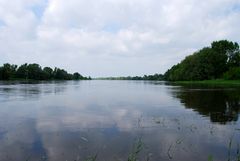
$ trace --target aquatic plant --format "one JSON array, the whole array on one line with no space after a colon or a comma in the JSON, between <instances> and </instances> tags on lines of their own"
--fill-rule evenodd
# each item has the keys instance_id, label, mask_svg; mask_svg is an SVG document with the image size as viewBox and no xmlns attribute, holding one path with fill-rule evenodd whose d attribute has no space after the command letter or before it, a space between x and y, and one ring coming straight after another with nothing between
<instances>
[{"instance_id":1,"label":"aquatic plant","mask_svg":"<svg viewBox=\"0 0 240 161\"><path fill-rule=\"evenodd\" d=\"M133 147L131 152L128 157L128 161L137 161L137 157L139 153L143 150L144 146L144 145L141 138L140 139L139 138Z\"/></svg>"},{"instance_id":2,"label":"aquatic plant","mask_svg":"<svg viewBox=\"0 0 240 161\"><path fill-rule=\"evenodd\" d=\"M96 155L88 157L85 161L96 161L97 157L97 153Z\"/></svg>"},{"instance_id":3,"label":"aquatic plant","mask_svg":"<svg viewBox=\"0 0 240 161\"><path fill-rule=\"evenodd\" d=\"M213 161L213 156L211 155L208 156L208 161Z\"/></svg>"}]
</instances>

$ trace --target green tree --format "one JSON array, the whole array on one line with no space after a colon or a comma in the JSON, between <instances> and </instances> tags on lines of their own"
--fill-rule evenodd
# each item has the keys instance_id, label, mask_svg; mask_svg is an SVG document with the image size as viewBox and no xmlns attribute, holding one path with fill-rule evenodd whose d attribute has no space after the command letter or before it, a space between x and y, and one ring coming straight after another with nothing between
<instances>
[{"instance_id":1,"label":"green tree","mask_svg":"<svg viewBox=\"0 0 240 161\"><path fill-rule=\"evenodd\" d=\"M231 48L227 50L227 54L228 58L227 63L228 69L235 67L240 67L240 52L238 43L231 43Z\"/></svg>"},{"instance_id":2,"label":"green tree","mask_svg":"<svg viewBox=\"0 0 240 161\"><path fill-rule=\"evenodd\" d=\"M28 79L28 64L26 63L22 65L17 69L16 73L16 77L22 79Z\"/></svg>"},{"instance_id":3,"label":"green tree","mask_svg":"<svg viewBox=\"0 0 240 161\"><path fill-rule=\"evenodd\" d=\"M240 67L240 52L232 52L234 53L230 53L228 59L228 63L227 66L228 64L228 69L235 67Z\"/></svg>"},{"instance_id":4,"label":"green tree","mask_svg":"<svg viewBox=\"0 0 240 161\"><path fill-rule=\"evenodd\" d=\"M37 80L41 80L42 76L42 70L40 65L38 64L33 63L35 64L30 64L27 66L28 74L28 78L30 79Z\"/></svg>"},{"instance_id":5,"label":"green tree","mask_svg":"<svg viewBox=\"0 0 240 161\"><path fill-rule=\"evenodd\" d=\"M236 43L231 42L226 40L222 40L220 41L216 41L211 44L211 47L206 47L191 55L186 57L182 62L176 65L175 65L164 74L165 79L168 80L172 81L185 80L200 80L215 79L222 78L224 73L228 70L234 67L240 67L240 58L239 45Z\"/></svg>"},{"instance_id":6,"label":"green tree","mask_svg":"<svg viewBox=\"0 0 240 161\"><path fill-rule=\"evenodd\" d=\"M61 80L68 80L69 76L69 75L65 70L57 68L55 68L53 73L54 77L54 79Z\"/></svg>"},{"instance_id":7,"label":"green tree","mask_svg":"<svg viewBox=\"0 0 240 161\"><path fill-rule=\"evenodd\" d=\"M224 72L229 69L233 67L239 66L240 62L240 58L239 53L240 55L239 47L238 43L225 40L220 40L222 41L216 41L212 43L212 48L218 55L218 60L221 59L221 62L217 62L219 63L218 65L219 73Z\"/></svg>"},{"instance_id":8,"label":"green tree","mask_svg":"<svg viewBox=\"0 0 240 161\"><path fill-rule=\"evenodd\" d=\"M0 80L3 80L3 67L0 67Z\"/></svg>"},{"instance_id":9,"label":"green tree","mask_svg":"<svg viewBox=\"0 0 240 161\"><path fill-rule=\"evenodd\" d=\"M47 80L53 79L53 69L52 69L49 67L44 67L42 73L42 79Z\"/></svg>"},{"instance_id":10,"label":"green tree","mask_svg":"<svg viewBox=\"0 0 240 161\"><path fill-rule=\"evenodd\" d=\"M84 77L77 72L76 71L73 75L73 79L76 80L84 79Z\"/></svg>"},{"instance_id":11,"label":"green tree","mask_svg":"<svg viewBox=\"0 0 240 161\"><path fill-rule=\"evenodd\" d=\"M0 66L0 80L20 79L26 79L39 80L49 80L53 79L64 80L71 80L75 79L79 80L86 79L92 79L90 78L84 77L78 73L71 74L66 71L63 69L55 68L54 70L49 67L45 67L42 69L40 65L35 63L33 64L28 64L26 63L17 68L17 65L12 65L8 63L7 63L2 66Z\"/></svg>"},{"instance_id":12,"label":"green tree","mask_svg":"<svg viewBox=\"0 0 240 161\"><path fill-rule=\"evenodd\" d=\"M229 80L240 80L240 67L234 67L230 69L230 70L225 73L224 72L224 77L223 75L224 79Z\"/></svg>"},{"instance_id":13,"label":"green tree","mask_svg":"<svg viewBox=\"0 0 240 161\"><path fill-rule=\"evenodd\" d=\"M7 63L3 65L2 70L2 79L5 80L9 80L15 78L16 71L17 67L17 65L11 65L8 63Z\"/></svg>"}]
</instances>

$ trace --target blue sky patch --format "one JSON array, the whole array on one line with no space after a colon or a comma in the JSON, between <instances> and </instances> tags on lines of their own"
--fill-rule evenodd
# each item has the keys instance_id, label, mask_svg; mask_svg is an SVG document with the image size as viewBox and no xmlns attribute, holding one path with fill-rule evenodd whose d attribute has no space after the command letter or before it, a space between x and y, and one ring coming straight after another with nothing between
<instances>
[{"instance_id":1,"label":"blue sky patch","mask_svg":"<svg viewBox=\"0 0 240 161\"><path fill-rule=\"evenodd\" d=\"M1 27L6 25L4 21L0 19L0 27Z\"/></svg>"},{"instance_id":2,"label":"blue sky patch","mask_svg":"<svg viewBox=\"0 0 240 161\"><path fill-rule=\"evenodd\" d=\"M240 3L237 3L239 4L234 5L232 9L232 10L236 12L240 12Z\"/></svg>"},{"instance_id":3,"label":"blue sky patch","mask_svg":"<svg viewBox=\"0 0 240 161\"><path fill-rule=\"evenodd\" d=\"M40 4L32 6L31 8L32 12L36 15L36 17L40 19L43 15L46 7L47 6L47 2L49 1L45 0L44 1L44 2Z\"/></svg>"},{"instance_id":4,"label":"blue sky patch","mask_svg":"<svg viewBox=\"0 0 240 161\"><path fill-rule=\"evenodd\" d=\"M108 23L110 24L106 24L103 28L102 30L108 32L112 33L116 33L120 30L121 30L122 27L118 24L116 23Z\"/></svg>"}]
</instances>

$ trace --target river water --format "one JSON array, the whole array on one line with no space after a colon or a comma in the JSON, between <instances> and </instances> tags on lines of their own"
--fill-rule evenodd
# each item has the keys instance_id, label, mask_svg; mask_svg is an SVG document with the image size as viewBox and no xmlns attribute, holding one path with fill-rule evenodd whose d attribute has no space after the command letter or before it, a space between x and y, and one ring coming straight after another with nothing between
<instances>
[{"instance_id":1,"label":"river water","mask_svg":"<svg viewBox=\"0 0 240 161\"><path fill-rule=\"evenodd\" d=\"M83 161L87 160L108 161L127 161L136 158L141 161L208 161L212 160L221 161L231 160L236 161L240 158L240 123L239 119L240 107L240 88L234 87L200 86L192 85L184 86L171 84L164 82L140 81L113 81L93 80L91 81L62 81L40 82L0 82L0 161Z\"/></svg>"}]
</instances>

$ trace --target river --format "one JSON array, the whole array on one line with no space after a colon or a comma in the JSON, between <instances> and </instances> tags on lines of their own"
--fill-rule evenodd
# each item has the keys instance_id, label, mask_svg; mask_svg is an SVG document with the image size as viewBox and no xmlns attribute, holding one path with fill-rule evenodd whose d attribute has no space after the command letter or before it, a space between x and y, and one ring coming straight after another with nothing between
<instances>
[{"instance_id":1,"label":"river","mask_svg":"<svg viewBox=\"0 0 240 161\"><path fill-rule=\"evenodd\" d=\"M87 160L106 161L125 161L136 158L141 161L207 161L214 160L219 161L236 160L240 158L240 123L239 119L240 107L240 88L234 87L200 86L195 85L181 86L164 82L144 81L115 81L93 80L91 81L61 81L39 82L0 82L0 161L83 161Z\"/></svg>"}]
</instances>

